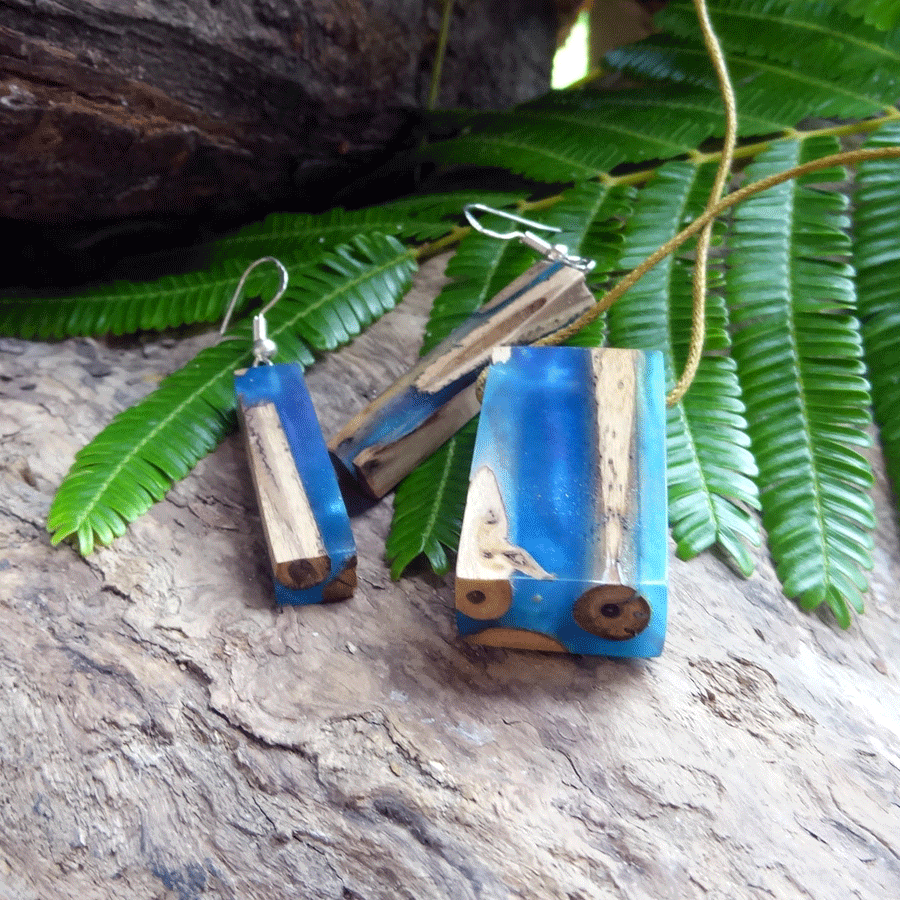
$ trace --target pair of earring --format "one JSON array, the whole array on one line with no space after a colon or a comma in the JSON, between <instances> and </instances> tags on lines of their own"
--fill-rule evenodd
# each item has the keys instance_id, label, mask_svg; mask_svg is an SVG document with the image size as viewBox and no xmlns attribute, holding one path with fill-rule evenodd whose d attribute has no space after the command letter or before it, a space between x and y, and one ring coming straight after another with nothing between
<instances>
[{"instance_id":1,"label":"pair of earring","mask_svg":"<svg viewBox=\"0 0 900 900\"><path fill-rule=\"evenodd\" d=\"M258 366L236 377L236 388L264 523L274 508L278 525L265 524L280 602L303 603L349 596L355 579L355 558L349 526L337 528L330 516L339 508L347 521L327 452L352 475L363 490L379 498L481 410L456 568L457 623L461 635L475 643L503 647L634 657L658 656L665 637L667 540L666 513L664 377L661 353L630 350L527 346L570 322L596 302L584 279L594 264L527 231L498 232L486 229L472 213L485 211L537 229L547 226L475 203L464 211L475 229L498 240L517 239L542 254L542 259L485 305L324 445L298 366ZM285 446L303 446L304 472L294 450L304 502L290 472L273 485L267 480L275 459L289 460ZM272 533L281 530L323 538L290 552L273 550ZM290 589L279 578L280 570L303 573ZM283 388L289 381L297 408L287 409ZM276 408L263 421L257 411L268 404ZM251 375L258 368L275 370L267 378ZM478 375L488 366L480 400ZM285 422L290 417L305 424L301 430ZM247 378L264 386L248 392Z\"/></svg>"}]
</instances>

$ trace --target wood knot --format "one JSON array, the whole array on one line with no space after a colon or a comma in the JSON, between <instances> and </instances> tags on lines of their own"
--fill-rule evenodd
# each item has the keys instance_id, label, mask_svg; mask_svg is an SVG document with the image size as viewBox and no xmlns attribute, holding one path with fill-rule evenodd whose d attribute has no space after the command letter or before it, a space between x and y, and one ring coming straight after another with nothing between
<instances>
[{"instance_id":1,"label":"wood knot","mask_svg":"<svg viewBox=\"0 0 900 900\"><path fill-rule=\"evenodd\" d=\"M573 616L578 625L587 632L609 640L620 641L629 640L642 632L649 624L652 612L649 603L632 589L623 585L606 585L592 588L580 596L573 607Z\"/></svg>"}]
</instances>

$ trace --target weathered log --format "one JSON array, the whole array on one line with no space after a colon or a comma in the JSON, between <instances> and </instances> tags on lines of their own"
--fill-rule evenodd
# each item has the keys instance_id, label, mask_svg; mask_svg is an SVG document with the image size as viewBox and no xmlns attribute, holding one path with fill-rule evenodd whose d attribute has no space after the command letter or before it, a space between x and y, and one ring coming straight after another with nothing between
<instances>
[{"instance_id":1,"label":"weathered log","mask_svg":"<svg viewBox=\"0 0 900 900\"><path fill-rule=\"evenodd\" d=\"M760 900L882 900L900 895L900 606L900 541L879 455L875 451L877 528L867 612L843 633L826 614L805 614L781 596L771 561L757 551L757 574L743 580L710 553L688 563L671 558L670 618L665 652L656 660L617 660L473 647L456 636L451 583L427 575L391 582L382 557L391 504L382 501L354 517L360 587L347 603L272 609L270 569L240 437L229 440L114 544L83 561L69 546L51 547L43 524L51 498L76 451L117 412L217 338L209 336L114 344L75 339L55 344L0 340L0 896L24 900L260 900L293 896L307 900ZM425 309L441 285L440 265L424 265L411 298L346 349L316 363L305 376L325 431L337 428L359 397L379 393L414 362Z\"/></svg>"},{"instance_id":2,"label":"weathered log","mask_svg":"<svg viewBox=\"0 0 900 900\"><path fill-rule=\"evenodd\" d=\"M328 194L355 169L412 137L417 117L409 112L425 105L440 21L438 4L425 0L240 2L235 0L56 0L52 3L0 0L0 217L47 223L154 215L169 217L201 212L212 217L303 201L307 206L328 202ZM455 5L439 100L446 106L504 107L546 90L554 48L555 12L551 3L531 0L498 3L478 0Z\"/></svg>"}]
</instances>

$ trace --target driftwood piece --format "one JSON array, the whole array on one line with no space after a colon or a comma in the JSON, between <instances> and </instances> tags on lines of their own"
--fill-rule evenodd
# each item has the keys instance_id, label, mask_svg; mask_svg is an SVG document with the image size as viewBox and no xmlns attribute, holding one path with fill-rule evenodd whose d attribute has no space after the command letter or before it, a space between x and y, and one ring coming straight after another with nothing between
<instances>
[{"instance_id":1,"label":"driftwood piece","mask_svg":"<svg viewBox=\"0 0 900 900\"><path fill-rule=\"evenodd\" d=\"M476 394L476 379L489 361L493 348L500 344L535 341L571 322L595 303L582 272L559 262L537 262L473 314L377 398L362 409L329 440L329 450L365 491L375 497L383 497L420 463L470 421L480 408Z\"/></svg>"},{"instance_id":2,"label":"driftwood piece","mask_svg":"<svg viewBox=\"0 0 900 900\"><path fill-rule=\"evenodd\" d=\"M548 637L559 651L633 657L653 657L662 651L666 628L667 535L664 378L661 352L563 347L499 347L494 352L485 387L457 561L455 593L460 633L475 643L503 646L548 648Z\"/></svg>"},{"instance_id":3,"label":"driftwood piece","mask_svg":"<svg viewBox=\"0 0 900 900\"><path fill-rule=\"evenodd\" d=\"M391 505L384 501L353 517L359 553L359 588L347 603L273 610L270 570L240 437L229 439L120 540L83 561L68 547L51 548L43 524L53 492L81 444L214 336L174 341L167 337L111 346L84 339L52 344L0 341L0 774L0 896L17 900L187 900L301 897L305 900L660 900L792 898L883 900L900 894L900 545L879 459L875 493L879 519L868 611L846 632L782 599L771 565L762 555L755 576L743 581L710 554L687 564L671 559L669 631L663 656L644 662L470 647L455 634L452 584L427 575L391 582L382 558ZM439 266L426 265L412 299L347 349L315 365L306 377L324 428L336 428L360 396L375 396L415 359L425 303L439 287Z\"/></svg>"},{"instance_id":4,"label":"driftwood piece","mask_svg":"<svg viewBox=\"0 0 900 900\"><path fill-rule=\"evenodd\" d=\"M231 217L288 203L325 204L338 183L386 151L415 142L418 117L410 112L425 106L437 44L441 7L429 0L278 0L141 0L0 0L0 217L47 223L143 216L172 217L194 214ZM504 107L546 91L555 43L556 14L551 4L534 0L476 0L455 6L439 99L445 107Z\"/></svg>"}]
</instances>

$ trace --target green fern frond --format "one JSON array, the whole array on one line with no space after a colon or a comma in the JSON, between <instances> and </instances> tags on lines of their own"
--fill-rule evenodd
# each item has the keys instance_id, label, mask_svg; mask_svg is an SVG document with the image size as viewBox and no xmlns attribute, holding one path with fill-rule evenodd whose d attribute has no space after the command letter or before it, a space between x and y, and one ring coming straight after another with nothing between
<instances>
[{"instance_id":1,"label":"green fern frond","mask_svg":"<svg viewBox=\"0 0 900 900\"><path fill-rule=\"evenodd\" d=\"M0 334L31 339L56 339L72 336L134 333L141 330L161 330L186 324L212 322L221 319L229 296L245 267L244 263L231 261L204 272L193 272L161 278L155 281L134 283L122 281L59 298L36 299L32 297L0 298ZM249 276L244 297L259 295L265 290L273 292L278 278L271 270L259 268Z\"/></svg>"},{"instance_id":2,"label":"green fern frond","mask_svg":"<svg viewBox=\"0 0 900 900\"><path fill-rule=\"evenodd\" d=\"M739 52L729 52L727 60L741 114L781 121L784 128L791 127L814 111L817 115L847 118L860 118L881 113L894 100L890 92L880 91L878 81L860 75L856 78L839 81L814 71L794 69L787 64L755 59ZM609 57L611 64L623 71L651 78L666 79L712 89L716 79L702 44L692 44L664 35L648 39L640 44L614 51Z\"/></svg>"},{"instance_id":3,"label":"green fern frond","mask_svg":"<svg viewBox=\"0 0 900 900\"><path fill-rule=\"evenodd\" d=\"M661 81L653 84L652 91L645 88L616 91L612 96L591 87L578 91L573 90L563 98L568 104L576 104L585 111L594 110L601 116L603 108L612 102L616 108L640 111L648 126L655 129L669 127L674 115L701 124L708 136L720 136L725 128L721 95L718 89L711 86L697 86ZM796 113L790 114L783 112L777 115L751 114L741 109L738 125L738 133L745 136L772 133L783 129L785 121L792 119Z\"/></svg>"},{"instance_id":4,"label":"green fern frond","mask_svg":"<svg viewBox=\"0 0 900 900\"><path fill-rule=\"evenodd\" d=\"M846 264L823 256L848 257L846 201L842 195L790 182L748 200L735 211L728 276L728 295L735 332L733 351L748 411L753 450L758 466L764 525L785 593L810 610L826 602L844 628L850 624L849 605L861 612L866 581L862 570L870 567L874 514L868 491L873 481L868 461L850 446L866 446L870 396L864 371L858 321L849 313L855 306L852 272ZM804 143L782 141L760 156L747 172L747 179L759 178L836 150L835 140L823 138Z\"/></svg>"},{"instance_id":5,"label":"green fern frond","mask_svg":"<svg viewBox=\"0 0 900 900\"><path fill-rule=\"evenodd\" d=\"M586 99L580 104L569 94L558 92L538 101L509 111L486 114L472 120L469 131L461 136L429 144L421 152L422 157L433 160L507 169L539 181L574 182L590 179L622 163L674 157L687 153L711 135L722 119L713 112L709 117L687 117L661 106L648 115L647 110L629 103L615 94Z\"/></svg>"},{"instance_id":6,"label":"green fern frond","mask_svg":"<svg viewBox=\"0 0 900 900\"><path fill-rule=\"evenodd\" d=\"M896 494L900 495L900 338L900 304L897 297L900 280L900 241L897 236L900 219L900 160L885 160L862 164L857 175L854 217L854 264L857 271L858 308L861 321L868 370L872 385L875 418L878 424L888 470ZM868 142L867 146L900 146L900 122L879 129Z\"/></svg>"},{"instance_id":7,"label":"green fern frond","mask_svg":"<svg viewBox=\"0 0 900 900\"><path fill-rule=\"evenodd\" d=\"M470 422L400 483L394 497L394 513L386 546L386 556L391 565L391 576L397 580L418 555L425 554L435 574L445 574L449 568L448 551L455 552L458 545L477 427L477 419Z\"/></svg>"},{"instance_id":8,"label":"green fern frond","mask_svg":"<svg viewBox=\"0 0 900 900\"><path fill-rule=\"evenodd\" d=\"M711 268L707 315L707 350L690 391L681 402L667 411L667 435L669 518L680 556L689 559L716 543L742 572L749 573L754 568L744 543L759 543L757 523L746 509L760 505L754 481L758 469L749 450L744 406L732 361L721 354L730 347L724 302L715 289L721 284L721 273ZM692 306L690 262L687 249L657 265L608 312L610 342L614 346L661 350L665 356L667 383L671 388L686 359ZM672 163L661 167L639 198L625 237L625 251L619 265L627 269L642 261L702 210L711 187L712 169L687 163Z\"/></svg>"},{"instance_id":9,"label":"green fern frond","mask_svg":"<svg viewBox=\"0 0 900 900\"><path fill-rule=\"evenodd\" d=\"M74 535L82 554L90 553L95 543L107 544L168 491L174 481L181 478L233 428L235 399L233 385L234 370L247 366L251 358L249 323L236 324L222 343L203 351L185 367L165 379L153 394L119 415L76 456L75 462L57 492L47 521L55 543ZM415 265L409 252L391 236L360 236L325 259L316 274L297 279L268 315L269 335L279 348L275 361L312 362L312 356L298 332L306 334L314 345L332 347L358 334L374 318L393 306L409 288Z\"/></svg>"},{"instance_id":10,"label":"green fern frond","mask_svg":"<svg viewBox=\"0 0 900 900\"><path fill-rule=\"evenodd\" d=\"M883 89L896 95L896 88L900 82L900 31L887 33L852 19L839 4L790 0L708 0L708 9L719 39L727 53L735 52L760 60L768 59L799 70L842 79L847 73L858 72L865 76L855 84L872 84L872 73L880 73L877 81L888 80ZM681 38L695 39L698 35L696 11L692 3L685 0L673 0L658 17L658 25L668 33Z\"/></svg>"},{"instance_id":11,"label":"green fern frond","mask_svg":"<svg viewBox=\"0 0 900 900\"><path fill-rule=\"evenodd\" d=\"M349 241L358 234L377 232L402 240L421 241L434 240L447 234L459 221L462 208L469 203L480 202L496 207L503 207L519 198L509 193L456 191L444 194L407 198L384 204L350 211L340 208L335 208L319 214L291 213L273 213L260 222L246 226L230 236L219 239L208 246L214 260L237 258L248 262L261 256L270 255L289 260L302 259L308 252L327 250Z\"/></svg>"},{"instance_id":12,"label":"green fern frond","mask_svg":"<svg viewBox=\"0 0 900 900\"><path fill-rule=\"evenodd\" d=\"M354 211L336 209L320 214L283 213L271 216L211 244L200 253L211 259L208 269L164 277L150 282L117 282L58 298L0 297L0 334L31 339L55 339L72 336L134 333L141 330L162 330L188 324L216 322L221 319L229 296L248 263L262 256L277 256L289 270L291 281L301 278L338 245L352 241L358 234L383 233L405 240L431 240L447 234L458 223L463 204L478 201L501 207L518 199L512 194L457 192L444 195L410 199ZM251 272L244 293L244 298L274 293L278 275L268 266Z\"/></svg>"},{"instance_id":13,"label":"green fern frond","mask_svg":"<svg viewBox=\"0 0 900 900\"><path fill-rule=\"evenodd\" d=\"M157 390L139 403L116 416L106 428L76 454L75 462L56 493L47 521L54 545L69 536L75 537L80 553L88 555L96 543L107 544L124 533L127 525L164 497L174 481L184 477L202 457L214 449L234 426L234 371L251 361L249 328L242 329L244 340L239 345L229 341L201 352L192 362L163 381Z\"/></svg>"},{"instance_id":14,"label":"green fern frond","mask_svg":"<svg viewBox=\"0 0 900 900\"><path fill-rule=\"evenodd\" d=\"M893 105L900 90L900 29L885 33L850 17L827 3L798 3L785 0L714 0L709 5L710 16L720 36L734 84L741 118L749 116L779 120L785 128L811 114L849 118L873 115ZM614 67L646 77L714 89L717 82L691 4L683 0L668 4L657 18L666 33L609 54L608 61Z\"/></svg>"}]
</instances>

